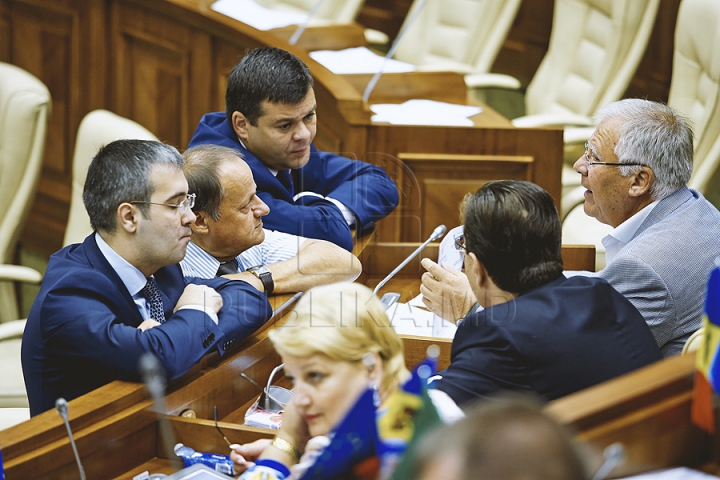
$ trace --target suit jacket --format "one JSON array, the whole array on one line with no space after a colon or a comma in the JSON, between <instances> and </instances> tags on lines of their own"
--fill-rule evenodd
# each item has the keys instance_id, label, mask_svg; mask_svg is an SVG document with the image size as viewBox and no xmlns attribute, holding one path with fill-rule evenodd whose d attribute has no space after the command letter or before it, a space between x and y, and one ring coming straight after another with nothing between
<instances>
[{"instance_id":1,"label":"suit jacket","mask_svg":"<svg viewBox=\"0 0 720 480\"><path fill-rule=\"evenodd\" d=\"M458 327L452 345L451 362L435 385L460 405L502 390L518 390L533 391L549 401L631 371L660 359L661 355L649 329L636 309L604 280L586 277L561 278L518 296L515 300L494 306L467 316Z\"/></svg>"},{"instance_id":2,"label":"suit jacket","mask_svg":"<svg viewBox=\"0 0 720 480\"><path fill-rule=\"evenodd\" d=\"M340 202L352 211L357 221L357 231L361 232L369 228L378 220L386 216L397 206L399 199L396 185L380 167L326 152L320 152L312 144L309 162L301 168L291 171L295 191L291 194L260 160L242 146L224 112L214 112L203 116L188 147L204 144L213 144L225 146L241 151L253 174L259 197L270 207L270 213L263 218L265 228L302 236L330 241L348 250L352 250L353 244L352 233L339 209L331 202L318 197L306 196L294 201L292 195L307 191L330 197Z\"/></svg>"},{"instance_id":3,"label":"suit jacket","mask_svg":"<svg viewBox=\"0 0 720 480\"><path fill-rule=\"evenodd\" d=\"M143 320L137 306L121 280L100 251L92 233L83 243L69 246L54 254L50 259L40 291L30 311L22 341L22 365L32 416L53 407L58 396L70 400L116 379L139 381L138 358L147 351L157 356L170 379L182 375L206 353L216 347L222 355L232 344L251 334L269 318L272 311L266 296L244 282L227 280L222 278L209 280L190 279L186 282L177 264L160 269L154 275L162 294L166 320L164 324L143 332L136 328ZM172 312L187 283L205 284L215 289L222 295L223 303L217 326L203 311L188 309Z\"/></svg>"},{"instance_id":4,"label":"suit jacket","mask_svg":"<svg viewBox=\"0 0 720 480\"><path fill-rule=\"evenodd\" d=\"M720 212L697 191L683 187L660 201L641 225L633 238L598 275L612 284L614 288L630 300L645 318L664 356L679 354L687 338L700 327L707 282L716 258L720 257Z\"/></svg>"}]
</instances>

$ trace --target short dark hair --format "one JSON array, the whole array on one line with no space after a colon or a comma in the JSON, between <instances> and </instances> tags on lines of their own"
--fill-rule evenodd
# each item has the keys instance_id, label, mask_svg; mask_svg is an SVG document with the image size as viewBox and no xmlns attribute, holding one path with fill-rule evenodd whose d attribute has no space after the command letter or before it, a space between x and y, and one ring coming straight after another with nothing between
<instances>
[{"instance_id":1,"label":"short dark hair","mask_svg":"<svg viewBox=\"0 0 720 480\"><path fill-rule=\"evenodd\" d=\"M121 203L134 201L149 202L154 191L149 174L151 168L157 165L166 165L181 169L183 165L183 158L175 148L157 141L141 140L118 140L101 147L89 166L83 192L83 202L88 213L93 230L112 233L116 230L117 209ZM144 218L150 218L148 204L137 204Z\"/></svg>"},{"instance_id":2,"label":"short dark hair","mask_svg":"<svg viewBox=\"0 0 720 480\"><path fill-rule=\"evenodd\" d=\"M261 103L266 100L272 103L281 103L289 105L300 103L313 85L313 79L307 66L297 57L284 50L272 47L265 47L250 51L232 70L228 78L226 93L226 113L228 121L232 121L232 116L235 111L241 112L253 126L257 126L257 121L262 114Z\"/></svg>"},{"instance_id":3,"label":"short dark hair","mask_svg":"<svg viewBox=\"0 0 720 480\"><path fill-rule=\"evenodd\" d=\"M466 418L453 424L441 426L422 438L414 458L414 478L420 478L423 471L440 458L449 454L457 455L461 470L456 478L474 478L484 480L502 480L519 478L537 480L582 480L590 478L588 465L589 455L582 451L581 445L573 439L573 433L543 411L540 401L532 396L505 393L478 402L468 410Z\"/></svg>"},{"instance_id":4,"label":"short dark hair","mask_svg":"<svg viewBox=\"0 0 720 480\"><path fill-rule=\"evenodd\" d=\"M195 204L193 208L194 212L203 211L216 221L220 219L220 206L225 196L225 192L222 186L219 171L220 166L225 162L234 158L240 160L244 159L240 151L231 148L222 146L206 144L197 146L186 150L183 155L185 162L183 169L190 191L196 194Z\"/></svg>"},{"instance_id":5,"label":"short dark hair","mask_svg":"<svg viewBox=\"0 0 720 480\"><path fill-rule=\"evenodd\" d=\"M475 193L466 195L462 207L466 250L473 253L484 266L493 282L503 290L514 293L522 293L545 284L556 279L562 274L563 264L561 253L561 226L557 210L550 195L540 187L530 182L510 180L488 182Z\"/></svg>"}]
</instances>

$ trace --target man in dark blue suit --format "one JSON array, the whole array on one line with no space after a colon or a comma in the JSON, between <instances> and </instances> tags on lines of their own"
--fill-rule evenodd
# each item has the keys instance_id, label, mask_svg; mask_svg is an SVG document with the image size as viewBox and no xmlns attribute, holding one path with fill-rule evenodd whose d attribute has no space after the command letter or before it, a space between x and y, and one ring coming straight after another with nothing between
<instances>
[{"instance_id":1,"label":"man in dark blue suit","mask_svg":"<svg viewBox=\"0 0 720 480\"><path fill-rule=\"evenodd\" d=\"M59 396L70 400L116 379L139 381L138 360L143 353L150 352L158 358L171 379L182 375L206 353L216 347L222 354L234 343L252 333L270 317L271 309L266 296L247 283L220 278L208 280L184 279L178 262L184 257L195 216L191 210L194 200L182 171L183 159L175 148L158 142L135 140L120 140L103 147L90 164L82 197L95 232L82 243L68 246L51 257L41 288L29 315L22 342L22 365L32 416L52 407Z\"/></svg>"},{"instance_id":2,"label":"man in dark blue suit","mask_svg":"<svg viewBox=\"0 0 720 480\"><path fill-rule=\"evenodd\" d=\"M660 351L646 323L634 306L603 279L583 277L564 278L561 251L561 229L559 217L549 194L533 183L517 181L494 181L486 184L474 194L468 195L463 203L465 270L478 302L484 309L468 314L460 323L453 340L451 362L435 385L460 405L500 390L522 390L533 391L550 400L572 393L661 359Z\"/></svg>"},{"instance_id":3,"label":"man in dark blue suit","mask_svg":"<svg viewBox=\"0 0 720 480\"><path fill-rule=\"evenodd\" d=\"M229 76L226 94L226 111L210 113L203 116L188 146L215 144L240 150L253 173L259 196L271 211L263 220L266 228L305 237L330 241L348 250L353 248L352 227L362 232L387 215L397 206L399 199L396 185L380 167L327 152L318 151L312 143L316 133L316 104L312 77L307 67L300 59L281 49L267 47L251 51L235 66Z\"/></svg>"}]
</instances>

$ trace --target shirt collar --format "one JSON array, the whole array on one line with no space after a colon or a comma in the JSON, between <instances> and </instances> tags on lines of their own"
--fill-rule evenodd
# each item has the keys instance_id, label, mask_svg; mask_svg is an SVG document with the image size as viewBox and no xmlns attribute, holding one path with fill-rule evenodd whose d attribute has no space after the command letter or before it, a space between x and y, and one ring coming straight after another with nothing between
<instances>
[{"instance_id":1,"label":"shirt collar","mask_svg":"<svg viewBox=\"0 0 720 480\"><path fill-rule=\"evenodd\" d=\"M214 278L216 275L221 262L198 246L194 242L190 241L187 247L186 254L181 264L184 271L186 267L192 271L192 275L201 278Z\"/></svg>"},{"instance_id":2,"label":"shirt collar","mask_svg":"<svg viewBox=\"0 0 720 480\"><path fill-rule=\"evenodd\" d=\"M659 202L659 200L655 200L618 226L602 239L602 243L606 250L606 264L611 263L619 251L633 239L641 225Z\"/></svg>"},{"instance_id":3,"label":"shirt collar","mask_svg":"<svg viewBox=\"0 0 720 480\"><path fill-rule=\"evenodd\" d=\"M105 258L124 284L131 296L136 296L142 290L147 282L147 279L142 272L128 262L116 252L104 241L100 235L96 231L95 239L99 249Z\"/></svg>"},{"instance_id":4,"label":"shirt collar","mask_svg":"<svg viewBox=\"0 0 720 480\"><path fill-rule=\"evenodd\" d=\"M266 166L273 176L277 177L278 171L270 168ZM249 151L242 140L241 140L239 136L237 137L240 144L244 149Z\"/></svg>"}]
</instances>

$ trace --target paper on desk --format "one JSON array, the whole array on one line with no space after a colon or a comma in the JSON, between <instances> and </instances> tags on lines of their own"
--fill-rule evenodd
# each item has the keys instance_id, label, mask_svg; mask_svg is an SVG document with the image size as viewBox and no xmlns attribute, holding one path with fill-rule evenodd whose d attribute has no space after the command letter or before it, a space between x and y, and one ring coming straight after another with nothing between
<instances>
[{"instance_id":1,"label":"paper on desk","mask_svg":"<svg viewBox=\"0 0 720 480\"><path fill-rule=\"evenodd\" d=\"M629 477L621 477L625 480L702 480L717 479L718 477L706 474L698 471L683 467L679 468L676 468L654 472L650 472L645 474Z\"/></svg>"},{"instance_id":2,"label":"paper on desk","mask_svg":"<svg viewBox=\"0 0 720 480\"><path fill-rule=\"evenodd\" d=\"M327 50L320 50L312 52L309 55L316 61L324 66L335 74L374 74L382 69L383 73L398 73L411 72L416 70L415 66L408 63L390 59L383 65L384 57L376 54L365 47L356 47L337 51Z\"/></svg>"},{"instance_id":3,"label":"paper on desk","mask_svg":"<svg viewBox=\"0 0 720 480\"><path fill-rule=\"evenodd\" d=\"M456 327L450 323L448 328L439 330L437 335L433 335L433 314L430 312L421 308L414 307L406 303L396 303L387 312L393 326L398 334L432 337L453 338Z\"/></svg>"},{"instance_id":4,"label":"paper on desk","mask_svg":"<svg viewBox=\"0 0 720 480\"><path fill-rule=\"evenodd\" d=\"M282 11L269 9L258 4L251 0L219 0L212 4L211 8L220 13L240 21L259 30L267 30L284 27L291 25L296 25L304 23L307 18L307 14L302 13Z\"/></svg>"},{"instance_id":5,"label":"paper on desk","mask_svg":"<svg viewBox=\"0 0 720 480\"><path fill-rule=\"evenodd\" d=\"M381 104L371 105L370 109L377 114L370 119L374 122L386 122L398 125L421 125L444 126L471 126L475 124L468 118L482 112L482 108L473 106L459 105L429 100L413 99L400 104Z\"/></svg>"}]
</instances>

